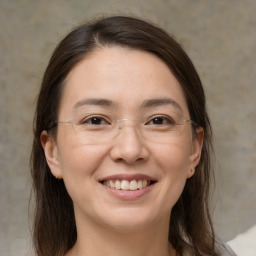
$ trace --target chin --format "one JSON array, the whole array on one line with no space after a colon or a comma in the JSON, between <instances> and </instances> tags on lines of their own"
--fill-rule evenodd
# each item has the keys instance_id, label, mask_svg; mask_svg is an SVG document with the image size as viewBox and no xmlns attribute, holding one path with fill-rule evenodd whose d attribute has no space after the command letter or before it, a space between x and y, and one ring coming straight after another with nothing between
<instances>
[{"instance_id":1,"label":"chin","mask_svg":"<svg viewBox=\"0 0 256 256\"><path fill-rule=\"evenodd\" d=\"M105 214L104 218L104 225L111 229L121 233L131 232L135 232L146 229L150 226L154 224L155 223L156 224L161 220L157 220L156 216L150 212L144 212L140 210L130 209L118 209L120 210L114 212L114 214L112 210L112 213L108 218Z\"/></svg>"}]
</instances>

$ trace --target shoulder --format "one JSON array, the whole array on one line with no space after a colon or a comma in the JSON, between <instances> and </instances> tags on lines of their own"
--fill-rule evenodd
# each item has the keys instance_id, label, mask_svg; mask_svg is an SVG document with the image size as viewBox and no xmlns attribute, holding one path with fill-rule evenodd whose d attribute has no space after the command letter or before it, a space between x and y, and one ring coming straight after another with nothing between
<instances>
[{"instance_id":1,"label":"shoulder","mask_svg":"<svg viewBox=\"0 0 256 256\"><path fill-rule=\"evenodd\" d=\"M220 255L225 256L237 256L234 252L230 247L231 246L226 245L228 244L223 244L223 248L221 250L222 254Z\"/></svg>"},{"instance_id":2,"label":"shoulder","mask_svg":"<svg viewBox=\"0 0 256 256\"><path fill-rule=\"evenodd\" d=\"M220 249L221 256L237 256L230 247L226 244L221 244ZM183 252L182 255L183 256L195 256L192 251L189 247L186 247Z\"/></svg>"}]
</instances>

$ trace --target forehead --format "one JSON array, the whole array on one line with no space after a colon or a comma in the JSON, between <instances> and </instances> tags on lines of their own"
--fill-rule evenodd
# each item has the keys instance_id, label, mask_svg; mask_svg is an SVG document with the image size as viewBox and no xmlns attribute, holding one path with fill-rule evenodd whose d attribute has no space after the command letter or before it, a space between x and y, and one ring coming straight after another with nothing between
<instances>
[{"instance_id":1,"label":"forehead","mask_svg":"<svg viewBox=\"0 0 256 256\"><path fill-rule=\"evenodd\" d=\"M166 64L156 56L151 53L114 46L112 47L99 48L88 55L71 70L64 83L64 89L60 106L60 116L64 112L71 110L78 102L85 99L96 98L106 99L112 101L116 106L131 109L135 109L148 99L170 98L179 104L183 112L187 113L187 106L183 91L180 85Z\"/></svg>"}]
</instances>

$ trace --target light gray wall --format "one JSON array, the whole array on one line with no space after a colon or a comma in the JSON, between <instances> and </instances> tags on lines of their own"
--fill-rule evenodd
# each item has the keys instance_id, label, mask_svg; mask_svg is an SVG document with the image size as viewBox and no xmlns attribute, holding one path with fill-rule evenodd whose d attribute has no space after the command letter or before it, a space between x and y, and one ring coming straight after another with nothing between
<instances>
[{"instance_id":1,"label":"light gray wall","mask_svg":"<svg viewBox=\"0 0 256 256\"><path fill-rule=\"evenodd\" d=\"M86 1L52 0L43 1L23 0L0 0L0 51L1 55L0 84L0 216L0 255L28 255L29 240L28 225L28 200L30 188L29 161L32 136L32 120L35 104L35 99L39 89L40 80L50 55L58 41L74 26L90 18L104 14L131 14L148 19L160 25L176 36L177 40L182 43L194 62L203 81L208 102L208 108L214 129L216 154L217 191L217 200L214 224L220 237L227 241L256 223L256 200L255 196L256 178L255 168L256 158L255 150L256 146L256 116L255 112L256 102L256 60L256 0L246 0L206 1L200 0L139 0L90 0Z\"/></svg>"}]
</instances>

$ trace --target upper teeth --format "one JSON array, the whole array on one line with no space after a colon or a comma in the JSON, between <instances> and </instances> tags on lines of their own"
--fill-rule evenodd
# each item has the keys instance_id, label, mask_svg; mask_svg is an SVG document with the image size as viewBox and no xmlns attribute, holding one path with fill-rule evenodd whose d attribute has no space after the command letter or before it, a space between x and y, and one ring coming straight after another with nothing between
<instances>
[{"instance_id":1,"label":"upper teeth","mask_svg":"<svg viewBox=\"0 0 256 256\"><path fill-rule=\"evenodd\" d=\"M104 181L103 184L108 187L113 188L120 190L135 190L144 188L149 185L150 182L147 180L130 180L132 181L124 180L106 180L108 181Z\"/></svg>"}]
</instances>

